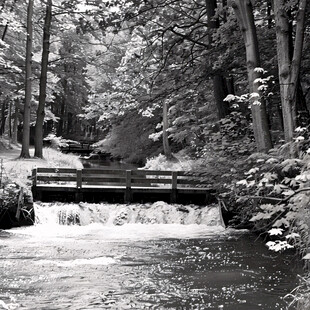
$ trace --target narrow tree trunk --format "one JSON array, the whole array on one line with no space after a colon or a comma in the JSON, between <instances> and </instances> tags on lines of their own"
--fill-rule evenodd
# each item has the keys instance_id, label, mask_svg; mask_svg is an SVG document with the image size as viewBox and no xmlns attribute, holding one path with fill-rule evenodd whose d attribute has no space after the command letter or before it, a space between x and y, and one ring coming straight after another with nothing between
<instances>
[{"instance_id":1,"label":"narrow tree trunk","mask_svg":"<svg viewBox=\"0 0 310 310\"><path fill-rule=\"evenodd\" d=\"M2 42L3 40L4 42L5 38L8 28L9 23L7 22L4 29L2 36Z\"/></svg>"},{"instance_id":2,"label":"narrow tree trunk","mask_svg":"<svg viewBox=\"0 0 310 310\"><path fill-rule=\"evenodd\" d=\"M13 144L17 144L17 138L18 124L18 120L19 106L19 102L17 98L15 101L15 108L13 124L12 142Z\"/></svg>"},{"instance_id":3,"label":"narrow tree trunk","mask_svg":"<svg viewBox=\"0 0 310 310\"><path fill-rule=\"evenodd\" d=\"M301 62L304 34L305 11L307 2L307 0L300 0L298 10L296 21L295 42L294 41L293 55L290 55L290 27L287 13L284 6L285 2L284 0L274 1L274 8L276 28L277 48L278 64L280 88L281 99L284 127L285 142L289 142L293 140L293 136L296 125L296 115L295 111L296 105L296 93L298 82Z\"/></svg>"},{"instance_id":4,"label":"narrow tree trunk","mask_svg":"<svg viewBox=\"0 0 310 310\"><path fill-rule=\"evenodd\" d=\"M260 84L255 82L256 79L261 78L261 73L255 70L255 68L260 67L260 61L257 36L256 31L252 7L251 0L234 0L232 5L237 17L240 28L242 32L245 43L246 51L247 70L250 93L254 93L259 94L259 104L255 104L257 100L252 100L251 105L253 124L253 131L258 151L267 152L272 146L269 128L265 102L262 100L261 93L258 88L259 88Z\"/></svg>"},{"instance_id":5,"label":"narrow tree trunk","mask_svg":"<svg viewBox=\"0 0 310 310\"><path fill-rule=\"evenodd\" d=\"M163 103L163 141L164 155L165 155L167 159L172 159L172 155L169 143L167 130L168 128L168 108L166 100L164 100Z\"/></svg>"},{"instance_id":6,"label":"narrow tree trunk","mask_svg":"<svg viewBox=\"0 0 310 310\"><path fill-rule=\"evenodd\" d=\"M29 147L30 141L30 114L31 96L31 92L32 86L31 88L32 68L32 43L33 31L32 27L33 5L33 0L29 0L28 4L27 17L27 31L26 54L26 63L25 68L26 66L25 85L25 101L24 105L23 128L22 148L21 152L20 157L26 158L30 158Z\"/></svg>"},{"instance_id":7,"label":"narrow tree trunk","mask_svg":"<svg viewBox=\"0 0 310 310\"><path fill-rule=\"evenodd\" d=\"M226 117L229 113L229 104L226 102L224 100L228 93L226 82L226 81L222 74L216 74L213 78L213 91L218 113L218 118L220 119Z\"/></svg>"},{"instance_id":8,"label":"narrow tree trunk","mask_svg":"<svg viewBox=\"0 0 310 310\"><path fill-rule=\"evenodd\" d=\"M310 115L303 89L299 78L298 80L296 94L296 109L297 113L296 124L298 126L305 126L309 125L310 119Z\"/></svg>"},{"instance_id":9,"label":"narrow tree trunk","mask_svg":"<svg viewBox=\"0 0 310 310\"><path fill-rule=\"evenodd\" d=\"M43 158L43 128L45 113L45 104L46 96L47 80L48 64L50 41L50 33L52 14L52 0L48 0L46 7L46 13L44 25L43 36L43 47L41 65L40 87L39 98L39 102L37 112L37 116L35 128L35 157Z\"/></svg>"},{"instance_id":10,"label":"narrow tree trunk","mask_svg":"<svg viewBox=\"0 0 310 310\"><path fill-rule=\"evenodd\" d=\"M9 142L11 145L12 139L12 101L9 102L8 118L8 132Z\"/></svg>"},{"instance_id":11,"label":"narrow tree trunk","mask_svg":"<svg viewBox=\"0 0 310 310\"><path fill-rule=\"evenodd\" d=\"M0 136L2 136L3 135L5 130L6 116L6 111L7 107L6 100L5 98L2 103L1 113L1 117L0 132Z\"/></svg>"},{"instance_id":12,"label":"narrow tree trunk","mask_svg":"<svg viewBox=\"0 0 310 310\"><path fill-rule=\"evenodd\" d=\"M271 0L267 0L267 15L268 25L268 29L271 29L272 25L272 5Z\"/></svg>"},{"instance_id":13,"label":"narrow tree trunk","mask_svg":"<svg viewBox=\"0 0 310 310\"><path fill-rule=\"evenodd\" d=\"M230 76L226 78L226 82L227 92L229 94L235 95L234 83L234 79L233 76Z\"/></svg>"},{"instance_id":14,"label":"narrow tree trunk","mask_svg":"<svg viewBox=\"0 0 310 310\"><path fill-rule=\"evenodd\" d=\"M68 80L64 79L63 84L63 94L60 101L60 113L59 117L57 134L58 136L62 136L64 132L65 124L65 112L66 108L67 92L67 81ZM64 72L67 72L67 67L65 64L64 68Z\"/></svg>"},{"instance_id":15,"label":"narrow tree trunk","mask_svg":"<svg viewBox=\"0 0 310 310\"><path fill-rule=\"evenodd\" d=\"M223 100L228 94L223 75L220 73L216 73L213 77L213 88L214 98L218 113L218 118L220 119L226 117L229 113L229 107L228 103ZM209 43L210 48L213 40L212 36L215 29L219 28L219 20L215 16L216 11L217 7L217 0L206 0L206 9L208 18L209 38Z\"/></svg>"}]
</instances>

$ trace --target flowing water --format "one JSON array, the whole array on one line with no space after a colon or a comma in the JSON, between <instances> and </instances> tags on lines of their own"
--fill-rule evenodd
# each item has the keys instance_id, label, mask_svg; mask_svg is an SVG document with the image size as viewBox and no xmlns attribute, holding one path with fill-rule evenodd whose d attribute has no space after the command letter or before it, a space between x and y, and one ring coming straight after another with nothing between
<instances>
[{"instance_id":1,"label":"flowing water","mask_svg":"<svg viewBox=\"0 0 310 310\"><path fill-rule=\"evenodd\" d=\"M161 202L153 204L135 205L127 205L39 203L35 204L37 219L36 226L0 232L0 263L1 271L0 294L0 309L103 309L242 309L247 310L264 309L286 309L286 304L282 297L297 285L297 273L302 272L293 255L277 255L267 250L263 242L247 232L223 229L217 207L200 208L196 206L174 206Z\"/></svg>"}]
</instances>

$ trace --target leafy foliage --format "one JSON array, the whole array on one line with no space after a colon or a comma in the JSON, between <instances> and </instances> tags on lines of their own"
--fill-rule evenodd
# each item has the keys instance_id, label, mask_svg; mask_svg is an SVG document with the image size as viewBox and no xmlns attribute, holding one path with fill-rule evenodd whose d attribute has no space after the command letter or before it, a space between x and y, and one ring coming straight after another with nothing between
<instances>
[{"instance_id":1,"label":"leafy foliage","mask_svg":"<svg viewBox=\"0 0 310 310\"><path fill-rule=\"evenodd\" d=\"M1 211L4 210L11 208L15 208L17 203L20 191L20 187L15 184L9 182L5 184L5 187L1 188L0 189L0 209Z\"/></svg>"},{"instance_id":2,"label":"leafy foliage","mask_svg":"<svg viewBox=\"0 0 310 310\"><path fill-rule=\"evenodd\" d=\"M295 246L303 255L308 248L309 238L310 214L307 207L310 202L310 180L308 166L309 160L309 156L305 150L309 143L304 139L299 136L291 146L298 150L298 158L286 158L281 150L278 152L273 151L266 155L251 155L246 162L251 163L250 169L244 173L244 177L231 187L229 192L223 193L222 200L230 196L229 205L234 205L239 212L238 219L245 222L250 221L254 223L257 230L261 232L268 232L271 240L267 242L267 246L272 250L277 251L281 251ZM238 198L234 201L230 199L234 194ZM309 133L304 131L305 137Z\"/></svg>"}]
</instances>

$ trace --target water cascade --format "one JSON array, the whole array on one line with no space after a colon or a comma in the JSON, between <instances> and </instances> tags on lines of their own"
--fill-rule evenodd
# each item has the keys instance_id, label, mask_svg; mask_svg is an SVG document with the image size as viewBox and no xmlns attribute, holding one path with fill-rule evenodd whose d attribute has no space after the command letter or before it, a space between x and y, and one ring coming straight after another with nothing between
<instances>
[{"instance_id":1,"label":"water cascade","mask_svg":"<svg viewBox=\"0 0 310 310\"><path fill-rule=\"evenodd\" d=\"M85 203L73 204L35 202L36 223L32 226L12 229L6 232L0 232L1 249L0 258L1 275L0 292L0 308L33 310L42 309L60 310L65 309L79 310L112 309L218 309L233 310L237 309L266 310L284 309L283 295L289 292L297 284L296 267L291 263L296 257L274 255L254 236L245 231L237 231L223 227L218 206L172 205L162 202L146 204L95 204Z\"/></svg>"},{"instance_id":2,"label":"water cascade","mask_svg":"<svg viewBox=\"0 0 310 310\"><path fill-rule=\"evenodd\" d=\"M218 207L217 206L205 207L201 207L193 205L181 206L183 205L171 205L161 201L151 204L135 204L131 205L115 204L94 204L82 202L78 204L50 203L35 203L36 223L41 224L79 225L82 226L98 223L109 226L113 225L118 226L126 224L182 224L186 225L195 224L211 226L222 226L222 223Z\"/></svg>"}]
</instances>

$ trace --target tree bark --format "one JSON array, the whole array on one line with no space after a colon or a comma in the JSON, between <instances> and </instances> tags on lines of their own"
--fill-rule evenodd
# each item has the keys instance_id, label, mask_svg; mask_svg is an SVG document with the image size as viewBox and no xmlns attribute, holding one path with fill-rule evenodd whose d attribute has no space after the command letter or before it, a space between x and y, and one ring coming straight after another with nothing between
<instances>
[{"instance_id":1,"label":"tree bark","mask_svg":"<svg viewBox=\"0 0 310 310\"><path fill-rule=\"evenodd\" d=\"M271 138L268 125L268 121L265 102L262 99L261 93L259 89L260 83L255 82L256 79L261 78L262 73L254 69L260 66L260 59L258 46L258 42L251 1L249 0L236 0L231 3L237 17L240 28L242 32L245 44L246 52L247 71L250 93L259 94L259 104L255 104L255 99L251 99L251 108L253 123L253 130L257 148L261 152L267 152L272 146Z\"/></svg>"},{"instance_id":2,"label":"tree bark","mask_svg":"<svg viewBox=\"0 0 310 310\"><path fill-rule=\"evenodd\" d=\"M25 101L24 106L23 125L23 129L22 148L21 152L20 157L25 158L30 158L29 147L30 141L30 117L31 95L31 91L32 87L31 83L32 75L32 45L33 31L32 27L33 7L33 0L28 0L27 19L27 30L26 53L26 63L25 68L26 66L25 85Z\"/></svg>"},{"instance_id":3,"label":"tree bark","mask_svg":"<svg viewBox=\"0 0 310 310\"><path fill-rule=\"evenodd\" d=\"M168 128L168 108L166 100L164 100L163 103L163 141L164 155L165 155L167 159L172 159L172 155L169 143L167 130Z\"/></svg>"},{"instance_id":4,"label":"tree bark","mask_svg":"<svg viewBox=\"0 0 310 310\"><path fill-rule=\"evenodd\" d=\"M225 79L221 73L216 73L213 77L213 88L214 98L217 109L219 119L226 117L229 113L229 104L223 100L228 95L227 88L225 84ZM208 19L209 41L209 45L211 49L213 31L219 27L219 22L218 18L215 18L215 15L217 7L217 0L206 0L206 8Z\"/></svg>"},{"instance_id":5,"label":"tree bark","mask_svg":"<svg viewBox=\"0 0 310 310\"><path fill-rule=\"evenodd\" d=\"M9 103L8 116L8 131L9 143L13 142L12 141L12 103L11 99Z\"/></svg>"},{"instance_id":6,"label":"tree bark","mask_svg":"<svg viewBox=\"0 0 310 310\"><path fill-rule=\"evenodd\" d=\"M4 30L2 36L2 41L6 40L5 39L5 38L8 28L9 23L7 22L4 28Z\"/></svg>"},{"instance_id":7,"label":"tree bark","mask_svg":"<svg viewBox=\"0 0 310 310\"><path fill-rule=\"evenodd\" d=\"M218 113L218 118L221 119L225 117L229 114L229 104L226 102L224 100L228 93L226 81L222 74L215 74L213 78L213 91Z\"/></svg>"},{"instance_id":8,"label":"tree bark","mask_svg":"<svg viewBox=\"0 0 310 310\"><path fill-rule=\"evenodd\" d=\"M290 28L288 16L284 6L284 0L279 0L273 2L274 8L276 29L277 47L278 66L280 87L280 91L283 117L285 142L291 142L293 139L294 130L296 126L296 94L298 83L301 61L304 36L305 10L306 10L307 0L300 0L297 14L296 23L295 40L293 50L293 55L290 55Z\"/></svg>"},{"instance_id":9,"label":"tree bark","mask_svg":"<svg viewBox=\"0 0 310 310\"><path fill-rule=\"evenodd\" d=\"M48 64L50 41L50 34L52 15L52 0L48 0L46 7L46 12L44 24L43 37L43 45L41 65L40 87L39 98L39 102L37 112L37 116L35 128L35 157L43 158L43 128L45 113L46 90L47 86L47 80Z\"/></svg>"},{"instance_id":10,"label":"tree bark","mask_svg":"<svg viewBox=\"0 0 310 310\"><path fill-rule=\"evenodd\" d=\"M1 114L0 132L0 136L2 136L4 134L5 128L6 119L7 115L6 113L7 107L7 103L5 98L2 103Z\"/></svg>"},{"instance_id":11,"label":"tree bark","mask_svg":"<svg viewBox=\"0 0 310 310\"><path fill-rule=\"evenodd\" d=\"M19 101L17 98L15 101L15 108L13 124L12 141L13 144L17 144L17 137L18 125L18 121L19 105Z\"/></svg>"}]
</instances>

